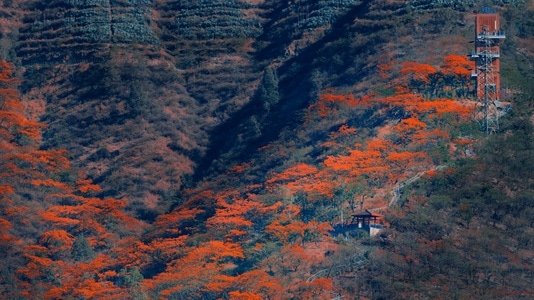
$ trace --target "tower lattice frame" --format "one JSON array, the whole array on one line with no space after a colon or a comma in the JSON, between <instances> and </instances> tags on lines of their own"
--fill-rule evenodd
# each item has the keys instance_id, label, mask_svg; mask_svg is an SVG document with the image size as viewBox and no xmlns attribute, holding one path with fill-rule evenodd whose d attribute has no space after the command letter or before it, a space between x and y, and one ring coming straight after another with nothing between
<instances>
[{"instance_id":1,"label":"tower lattice frame","mask_svg":"<svg viewBox=\"0 0 534 300\"><path fill-rule=\"evenodd\" d=\"M505 38L505 33L499 29L499 16L493 11L486 10L476 16L476 26L475 49L470 56L475 62L475 72L472 76L476 78L476 91L477 103L475 112L478 120L481 120L483 130L488 134L499 131L499 123L500 109L499 105L500 79L500 49L499 45Z\"/></svg>"}]
</instances>

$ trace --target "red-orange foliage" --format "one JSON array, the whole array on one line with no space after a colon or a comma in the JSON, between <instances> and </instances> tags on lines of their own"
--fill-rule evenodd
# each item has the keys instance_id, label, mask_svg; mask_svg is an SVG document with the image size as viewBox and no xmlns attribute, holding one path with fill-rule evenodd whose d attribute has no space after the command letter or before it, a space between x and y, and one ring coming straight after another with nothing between
<instances>
[{"instance_id":1,"label":"red-orange foliage","mask_svg":"<svg viewBox=\"0 0 534 300\"><path fill-rule=\"evenodd\" d=\"M456 55L452 54L445 57L444 62L442 69L443 74L451 74L465 77L469 78L471 72L474 68L474 61L469 60L466 55L460 56L462 55Z\"/></svg>"},{"instance_id":2,"label":"red-orange foliage","mask_svg":"<svg viewBox=\"0 0 534 300\"><path fill-rule=\"evenodd\" d=\"M16 85L20 82L17 78L13 77L14 73L14 67L12 64L5 61L0 61L0 139L13 143L15 138L20 135L23 135L27 137L31 140L36 140L40 139L41 130L44 126L43 124L30 120L24 115L24 107L20 101L19 91L16 89Z\"/></svg>"},{"instance_id":3,"label":"red-orange foliage","mask_svg":"<svg viewBox=\"0 0 534 300\"><path fill-rule=\"evenodd\" d=\"M430 65L426 64L423 64L415 62L406 62L402 63L402 68L400 72L402 74L406 74L410 76L414 79L416 80L420 80L426 83L430 82L429 81L429 75L436 73L436 69Z\"/></svg>"},{"instance_id":4,"label":"red-orange foliage","mask_svg":"<svg viewBox=\"0 0 534 300\"><path fill-rule=\"evenodd\" d=\"M475 143L477 140L469 138L458 138L454 140L454 144L455 143L459 145L469 145Z\"/></svg>"},{"instance_id":5,"label":"red-orange foliage","mask_svg":"<svg viewBox=\"0 0 534 300\"><path fill-rule=\"evenodd\" d=\"M262 270L252 270L242 274L237 277L237 284L234 288L243 291L248 291L258 295L262 295L263 300L268 296L277 297L283 289L282 284L278 278L274 278Z\"/></svg>"},{"instance_id":6,"label":"red-orange foliage","mask_svg":"<svg viewBox=\"0 0 534 300\"><path fill-rule=\"evenodd\" d=\"M302 209L291 196L268 207L253 197L236 190L226 190L216 193L206 190L190 197L187 203L170 213L160 215L153 224L154 231L143 241L131 236L127 229L142 224L124 213L125 202L114 199L101 199L94 196L103 190L81 175L75 184L58 180L60 172L69 170L70 166L64 151L37 150L42 124L27 119L14 86L17 82L12 76L12 65L0 62L0 201L0 250L4 251L4 244L23 242L10 235L14 222L14 216L23 215L29 208L14 205L11 195L17 193L22 183L27 189L40 190L43 196L34 221L44 227L36 230L33 246L28 236L23 252L27 264L16 272L22 297L53 298L77 298L124 299L129 298L123 287L116 285L121 269L134 266L144 268L154 264L165 266L164 270L143 281L140 285L155 298L180 297L182 292L194 298L204 292L227 295L232 299L250 299L277 298L284 289L282 283L264 270L250 270L239 275L235 264L246 257L241 245L230 241L251 241L256 254L270 251L251 238L250 230L257 225L254 220L265 217L267 224L264 229L266 233L284 244L280 252L280 267L295 272L299 269L310 271L313 259L298 242L323 238L332 230L329 224L315 221L303 222L300 214ZM281 187L291 194L306 192L306 202L321 199L332 199L339 184L356 181L361 177L373 179L408 177L404 170L426 162L426 154L422 152L410 152L379 134L379 138L372 139L345 153L327 156L319 167L304 163L299 163L269 178L265 183L272 191ZM357 99L352 95L337 95L327 90L310 109L324 117L341 109L378 104L384 111L394 106L403 108L410 116L392 127L395 133L407 136L410 141L421 143L449 137L447 133L439 129L429 129L432 119L448 113L464 117L470 113L471 107L449 99L426 99L422 95L413 93L405 86L399 86L395 95L387 97L368 96ZM321 298L335 290L332 279L318 278L309 283L299 282L300 297ZM85 262L74 262L66 253L72 249L74 236L84 233L97 256ZM401 73L426 84L437 71L430 65L415 63L403 63ZM445 59L442 73L466 77L470 64L462 57L450 56ZM343 124L331 137L336 138L356 134L356 129ZM206 228L201 226L202 235L190 237L183 232L193 232L192 223L205 221ZM389 76L392 66L383 64L378 67L384 79ZM250 165L242 164L231 169L230 173L243 173ZM29 146L18 145L17 138L21 136L26 137L33 143ZM57 283L45 281L46 276L53 276ZM334 143L324 143L324 147L333 147Z\"/></svg>"},{"instance_id":7,"label":"red-orange foliage","mask_svg":"<svg viewBox=\"0 0 534 300\"><path fill-rule=\"evenodd\" d=\"M367 143L367 150L370 151L379 151L380 153L384 153L386 152L393 147L393 143L391 141L377 138L372 138L374 139L370 139ZM356 145L355 145L355 146L359 147Z\"/></svg>"},{"instance_id":8,"label":"red-orange foliage","mask_svg":"<svg viewBox=\"0 0 534 300\"><path fill-rule=\"evenodd\" d=\"M331 198L334 194L335 184L328 175L323 172L321 172L310 178L306 178L296 181L288 183L287 186L292 192L302 191L307 193L310 200L318 200L322 198Z\"/></svg>"},{"instance_id":9,"label":"red-orange foliage","mask_svg":"<svg viewBox=\"0 0 534 300\"><path fill-rule=\"evenodd\" d=\"M256 294L249 292L245 292L233 291L229 293L229 295L231 300L259 300L263 299L261 295Z\"/></svg>"},{"instance_id":10,"label":"red-orange foliage","mask_svg":"<svg viewBox=\"0 0 534 300\"><path fill-rule=\"evenodd\" d=\"M37 180L32 180L31 183L35 186L39 187L40 186L54 187L66 192L70 192L71 188L66 184L52 179L35 179Z\"/></svg>"},{"instance_id":11,"label":"red-orange foliage","mask_svg":"<svg viewBox=\"0 0 534 300\"><path fill-rule=\"evenodd\" d=\"M32 172L32 179L37 180L42 180L47 179L47 174L43 170L54 172L65 165L61 164L65 161L58 158L57 152L51 151L36 150L36 143L38 143L40 138L40 132L44 125L40 123L29 120L24 113L24 107L21 102L19 93L15 86L19 83L19 80L13 77L14 73L13 65L4 61L0 61L0 185L6 186L3 191L13 193L16 185L29 183L28 177L28 173ZM21 165L29 165L29 166L23 169ZM2 182L8 182L10 184L2 185ZM25 138L27 142L21 143Z\"/></svg>"},{"instance_id":12,"label":"red-orange foliage","mask_svg":"<svg viewBox=\"0 0 534 300\"><path fill-rule=\"evenodd\" d=\"M307 109L310 111L317 111L317 114L321 117L325 117L341 108L355 107L361 105L365 105L369 99L368 97L364 97L360 99L356 99L353 94L343 95L337 95L326 92L319 96L318 102L312 105Z\"/></svg>"},{"instance_id":13,"label":"red-orange foliage","mask_svg":"<svg viewBox=\"0 0 534 300\"><path fill-rule=\"evenodd\" d=\"M382 102L386 104L398 106L402 107L416 115L428 114L431 116L434 114L441 116L446 113L452 113L464 118L470 115L473 109L472 105L455 101L451 99L443 98L431 100L425 98L419 94L414 94L406 91L402 91L395 95L381 99L377 99L377 101Z\"/></svg>"},{"instance_id":14,"label":"red-orange foliage","mask_svg":"<svg viewBox=\"0 0 534 300\"><path fill-rule=\"evenodd\" d=\"M184 290L189 291L194 295L195 292L208 291L212 289L223 289L234 280L222 273L226 270L230 270L236 266L231 263L232 259L237 259L244 258L243 252L240 246L234 243L227 243L219 241L209 241L199 246L198 248L188 249L187 254L181 258L174 260L168 264L166 270L152 278L143 281L144 287L148 290L160 290L158 297L167 298L174 293ZM215 282L220 282L217 284L212 284Z\"/></svg>"},{"instance_id":15,"label":"red-orange foliage","mask_svg":"<svg viewBox=\"0 0 534 300\"><path fill-rule=\"evenodd\" d=\"M4 185L5 186L0 186L0 195L11 194L15 191L13 187Z\"/></svg>"},{"instance_id":16,"label":"red-orange foliage","mask_svg":"<svg viewBox=\"0 0 534 300\"><path fill-rule=\"evenodd\" d=\"M129 298L120 287L114 284L114 259L101 253L110 249L123 236L134 234L143 228L142 223L126 214L123 210L126 202L110 198L106 199L86 197L87 193L103 191L100 187L83 177L73 174L65 150L38 150L43 124L29 120L26 116L15 86L19 81L13 78L13 65L0 61L0 216L0 250L5 254L13 255L9 244L16 245L26 264L16 266L16 284L19 294L1 294L6 297L45 298L62 299L66 298L121 299ZM90 247L97 252L96 257L86 262L73 261L71 257L75 236L82 232L87 238ZM76 181L76 185L60 179L63 172L70 172ZM8 268L12 268L10 261L2 261ZM17 238L15 234L24 234L24 239ZM32 206L27 205L27 199L32 199Z\"/></svg>"},{"instance_id":17,"label":"red-orange foliage","mask_svg":"<svg viewBox=\"0 0 534 300\"><path fill-rule=\"evenodd\" d=\"M236 276L229 276L223 275L217 276L214 281L208 284L207 286L209 290L221 293L225 291L229 291L230 299L264 299L268 297L279 297L284 288L278 279L270 276L263 270L252 270Z\"/></svg>"},{"instance_id":18,"label":"red-orange foliage","mask_svg":"<svg viewBox=\"0 0 534 300\"><path fill-rule=\"evenodd\" d=\"M73 236L64 230L59 229L55 229L43 233L40 239L40 243L48 247L49 251L57 252L61 251L70 250L73 244L74 240Z\"/></svg>"},{"instance_id":19,"label":"red-orange foliage","mask_svg":"<svg viewBox=\"0 0 534 300\"><path fill-rule=\"evenodd\" d=\"M315 174L319 170L315 167L304 163L300 163L292 167L266 181L267 183L271 183L283 181L292 181L298 178L307 176Z\"/></svg>"},{"instance_id":20,"label":"red-orange foliage","mask_svg":"<svg viewBox=\"0 0 534 300\"><path fill-rule=\"evenodd\" d=\"M312 281L304 283L300 287L299 294L302 298L325 299L331 299L333 294L335 290L333 280L332 278L317 278Z\"/></svg>"},{"instance_id":21,"label":"red-orange foliage","mask_svg":"<svg viewBox=\"0 0 534 300\"><path fill-rule=\"evenodd\" d=\"M61 263L61 272L56 272L55 275L57 279L61 284L57 286L55 284L46 290L45 298L50 299L82 298L87 299L119 299L130 296L125 291L112 282L113 278L109 272L113 265L113 259L107 255L99 254L92 260L86 263Z\"/></svg>"},{"instance_id":22,"label":"red-orange foliage","mask_svg":"<svg viewBox=\"0 0 534 300\"><path fill-rule=\"evenodd\" d=\"M214 216L208 219L206 224L210 228L215 228L219 234L220 233L228 232L230 237L238 237L246 234L246 231L241 230L253 225L252 221L249 220L249 214L250 216L264 207L258 202L249 200L235 199L230 203L218 198L216 211Z\"/></svg>"},{"instance_id":23,"label":"red-orange foliage","mask_svg":"<svg viewBox=\"0 0 534 300\"><path fill-rule=\"evenodd\" d=\"M304 163L300 163L279 174L274 176L266 181L271 189L281 184L285 184L293 194L294 193L300 191L308 193L311 197L312 201L316 196L321 197L320 195L329 197L333 195L334 186L332 182L328 181L325 173L319 170L315 167Z\"/></svg>"},{"instance_id":24,"label":"red-orange foliage","mask_svg":"<svg viewBox=\"0 0 534 300\"><path fill-rule=\"evenodd\" d=\"M359 146L360 149L350 150L348 155L327 156L323 163L326 167L322 172L325 174L330 174L331 178L337 175L345 174L340 182L347 183L356 180L362 176L376 182L388 178L397 180L409 175L404 173L408 169L419 168L426 163L426 156L423 152L401 151L396 150L400 145L394 145L390 140L374 138L368 141L366 147ZM409 118L402 121L394 127L394 131L401 132L406 136L411 138L425 129L426 124L415 118ZM433 133L434 134L440 134L440 131ZM331 179L325 182L334 182ZM430 138L424 142L430 142Z\"/></svg>"},{"instance_id":25,"label":"red-orange foliage","mask_svg":"<svg viewBox=\"0 0 534 300\"><path fill-rule=\"evenodd\" d=\"M336 138L349 135L352 135L356 133L356 129L348 126L348 125L345 124L341 126L340 127L337 132L333 132L328 135L335 139Z\"/></svg>"},{"instance_id":26,"label":"red-orange foliage","mask_svg":"<svg viewBox=\"0 0 534 300\"><path fill-rule=\"evenodd\" d=\"M144 245L142 242L136 241L135 242L139 250L143 250L143 252L147 252L157 256L162 259L167 259L169 260L177 257L183 251L182 247L183 248L188 237L186 234L176 238L161 238L151 241L149 245ZM135 266L139 266L140 261L133 261L126 265ZM139 251L136 251L132 254L139 254Z\"/></svg>"},{"instance_id":27,"label":"red-orange foliage","mask_svg":"<svg viewBox=\"0 0 534 300\"><path fill-rule=\"evenodd\" d=\"M198 259L196 260L201 261L217 261L221 260L225 258L244 258L244 255L240 245L233 243L227 243L220 241L210 241L201 247L194 249L189 254L190 258Z\"/></svg>"},{"instance_id":28,"label":"red-orange foliage","mask_svg":"<svg viewBox=\"0 0 534 300\"><path fill-rule=\"evenodd\" d=\"M130 237L119 240L111 250L110 256L116 257L115 264L122 267L133 267L135 266L141 268L147 266L151 261L151 257L158 256L164 257L162 258L174 257L178 251L179 251L185 237L180 241L169 239L175 244L166 243L163 245L158 244L158 240L151 242L154 244L148 245L134 237Z\"/></svg>"},{"instance_id":29,"label":"red-orange foliage","mask_svg":"<svg viewBox=\"0 0 534 300\"><path fill-rule=\"evenodd\" d=\"M373 150L361 151L363 150L351 150L348 156L329 156L325 159L324 164L328 167L336 171L346 171L354 173L354 172L359 171L364 172L368 169L370 170L375 167L383 165L383 155L379 151Z\"/></svg>"},{"instance_id":30,"label":"red-orange foliage","mask_svg":"<svg viewBox=\"0 0 534 300\"><path fill-rule=\"evenodd\" d=\"M306 224L306 230L307 230L312 234L318 236L330 236L330 231L334 230L333 229L330 224L326 222L320 223L314 220L312 220Z\"/></svg>"},{"instance_id":31,"label":"red-orange foliage","mask_svg":"<svg viewBox=\"0 0 534 300\"><path fill-rule=\"evenodd\" d=\"M421 130L427 127L427 124L417 119L412 117L413 118L409 118L401 120L401 122L394 127L394 130L398 132L404 133L409 132L411 133L416 131Z\"/></svg>"},{"instance_id":32,"label":"red-orange foliage","mask_svg":"<svg viewBox=\"0 0 534 300\"><path fill-rule=\"evenodd\" d=\"M0 230L4 231L5 230L9 229L13 226L11 224L8 220L2 218L0 218Z\"/></svg>"},{"instance_id":33,"label":"red-orange foliage","mask_svg":"<svg viewBox=\"0 0 534 300\"><path fill-rule=\"evenodd\" d=\"M155 228L157 228L162 231L174 235L181 234L181 229L182 225L196 218L196 216L204 212L202 209L196 208L190 208L184 207L177 209L168 214L164 214L159 216L154 223Z\"/></svg>"},{"instance_id":34,"label":"red-orange foliage","mask_svg":"<svg viewBox=\"0 0 534 300\"><path fill-rule=\"evenodd\" d=\"M251 167L250 164L246 163L242 163L242 164L234 166L235 167L230 168L230 170L229 171L233 173L241 173L245 171L245 170L250 168Z\"/></svg>"},{"instance_id":35,"label":"red-orange foliage","mask_svg":"<svg viewBox=\"0 0 534 300\"><path fill-rule=\"evenodd\" d=\"M283 207L282 211L278 214L279 220L284 223L289 222L295 219L299 215L301 211L301 207L297 205L293 204L282 205L281 203L280 207Z\"/></svg>"},{"instance_id":36,"label":"red-orange foliage","mask_svg":"<svg viewBox=\"0 0 534 300\"><path fill-rule=\"evenodd\" d=\"M265 232L269 234L275 238L285 243L287 243L291 240L298 238L303 238L306 233L312 236L319 237L329 235L329 231L333 228L327 223L320 223L316 221L311 221L307 223L297 220L291 220L290 218L284 217L283 211L278 219L273 221L273 222L265 227ZM295 214L292 218L296 216Z\"/></svg>"},{"instance_id":37,"label":"red-orange foliage","mask_svg":"<svg viewBox=\"0 0 534 300\"><path fill-rule=\"evenodd\" d=\"M378 66L377 64L378 72L379 76L383 79L386 79L391 77L391 73L390 72L394 69L392 65L390 64L379 64Z\"/></svg>"},{"instance_id":38,"label":"red-orange foliage","mask_svg":"<svg viewBox=\"0 0 534 300\"><path fill-rule=\"evenodd\" d=\"M437 175L438 175L438 171L434 170L430 170L426 172L425 171L425 175L430 176L428 177L433 177Z\"/></svg>"},{"instance_id":39,"label":"red-orange foliage","mask_svg":"<svg viewBox=\"0 0 534 300\"><path fill-rule=\"evenodd\" d=\"M276 220L265 227L265 232L271 235L279 240L284 242L288 242L289 238L293 236L297 236L304 237L305 227L306 224L300 221L297 221L283 225L280 221Z\"/></svg>"},{"instance_id":40,"label":"red-orange foliage","mask_svg":"<svg viewBox=\"0 0 534 300\"><path fill-rule=\"evenodd\" d=\"M20 242L19 238L16 237L9 233L9 231L12 227L12 223L8 220L3 218L0 218L0 253L5 256L15 248L14 246Z\"/></svg>"},{"instance_id":41,"label":"red-orange foliage","mask_svg":"<svg viewBox=\"0 0 534 300\"><path fill-rule=\"evenodd\" d=\"M101 192L102 190L103 189L99 186L95 184L93 184L91 180L85 179L79 179L76 181L77 189L82 193L97 192Z\"/></svg>"},{"instance_id":42,"label":"red-orange foliage","mask_svg":"<svg viewBox=\"0 0 534 300\"><path fill-rule=\"evenodd\" d=\"M53 205L39 214L43 219L54 224L56 227L75 232L84 232L90 236L94 234L94 243L100 243L107 244L109 239L118 239L108 232L106 225L116 221L124 226L123 230L129 230L141 226L140 222L120 211L126 205L124 201L112 199L87 198L70 194L61 195L55 194L54 197L58 197L67 198L73 200L72 205Z\"/></svg>"},{"instance_id":43,"label":"red-orange foliage","mask_svg":"<svg viewBox=\"0 0 534 300\"><path fill-rule=\"evenodd\" d=\"M436 141L440 139L441 139L445 140L450 139L450 135L446 132L440 129L432 129L430 130L420 131L413 133L411 137L413 141L419 144L432 143L438 142Z\"/></svg>"}]
</instances>

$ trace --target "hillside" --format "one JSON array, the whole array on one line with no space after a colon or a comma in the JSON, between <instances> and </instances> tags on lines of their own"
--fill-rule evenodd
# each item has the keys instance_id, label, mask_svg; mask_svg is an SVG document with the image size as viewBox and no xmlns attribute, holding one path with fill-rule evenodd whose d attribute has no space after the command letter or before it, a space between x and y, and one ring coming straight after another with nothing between
<instances>
[{"instance_id":1,"label":"hillside","mask_svg":"<svg viewBox=\"0 0 534 300\"><path fill-rule=\"evenodd\" d=\"M259 9L253 4L222 1L209 6L197 2L105 1L49 1L45 3L26 1L18 4L18 9L10 12L20 20L11 56L25 69L23 92L28 101L37 106L42 120L49 124L45 133L44 147L59 147L67 149L77 167L87 170L92 178L104 185L106 195L126 197L146 208L156 208L159 198L167 198L183 186L184 177L193 173L196 163L206 150L209 132L247 102L257 83L261 67L252 63L250 42L259 34ZM197 24L199 17L211 14L218 15L213 24ZM115 183L106 186L109 179ZM231 73L240 77L224 75Z\"/></svg>"},{"instance_id":2,"label":"hillside","mask_svg":"<svg viewBox=\"0 0 534 300\"><path fill-rule=\"evenodd\" d=\"M474 17L483 4L473 1L354 1L350 0L292 1L149 1L145 0L43 1L3 1L0 12L0 64L0 185L1 297L16 299L162 299L326 299L343 297L356 299L525 298L532 297L532 173L533 80L534 45L532 41L534 6L524 1L496 1L485 3L497 9L507 38L501 48L502 99L507 106L499 131L489 137L481 129L470 76L474 66L465 54L473 49ZM345 237L332 235L333 227L363 208L379 213L386 228L373 238L361 231L347 231Z\"/></svg>"}]
</instances>

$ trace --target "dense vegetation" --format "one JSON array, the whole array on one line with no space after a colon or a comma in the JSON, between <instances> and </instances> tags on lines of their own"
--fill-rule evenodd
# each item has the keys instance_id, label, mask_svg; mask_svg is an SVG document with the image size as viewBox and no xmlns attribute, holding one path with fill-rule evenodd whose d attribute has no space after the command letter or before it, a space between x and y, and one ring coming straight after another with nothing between
<instances>
[{"instance_id":1,"label":"dense vegetation","mask_svg":"<svg viewBox=\"0 0 534 300\"><path fill-rule=\"evenodd\" d=\"M502 49L503 100L512 108L502 116L500 130L489 136L480 130L470 79L473 63L466 58L474 28L472 11L480 8L476 1L82 1L67 0L42 3L27 1L4 1L0 21L15 24L1 33L0 56L13 62L0 62L0 299L329 299L342 297L360 299L513 299L534 297L532 270L534 181L532 59L532 7L524 1L495 1L508 37ZM382 214L385 228L374 236L356 229L334 237L332 227L363 207Z\"/></svg>"},{"instance_id":2,"label":"dense vegetation","mask_svg":"<svg viewBox=\"0 0 534 300\"><path fill-rule=\"evenodd\" d=\"M528 116L532 113L532 95L524 94L516 98L514 112L503 127L505 134L488 137L475 146L476 157L455 160L453 167L438 175L416 182L408 188L401 206L386 217L392 229L381 233L380 238L369 242L375 260L367 264L369 275L359 283L369 288L373 298L419 297L424 298L442 297L463 299L528 298L532 296L532 247L534 242L532 233L533 191L533 128Z\"/></svg>"}]
</instances>

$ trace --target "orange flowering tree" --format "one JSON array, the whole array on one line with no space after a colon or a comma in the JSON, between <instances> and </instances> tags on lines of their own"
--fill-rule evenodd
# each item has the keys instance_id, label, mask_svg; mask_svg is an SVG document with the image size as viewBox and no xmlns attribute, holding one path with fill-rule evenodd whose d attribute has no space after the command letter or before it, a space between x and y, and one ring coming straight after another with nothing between
<instances>
[{"instance_id":1,"label":"orange flowering tree","mask_svg":"<svg viewBox=\"0 0 534 300\"><path fill-rule=\"evenodd\" d=\"M102 190L99 186L73 171L65 150L45 150L39 149L43 124L27 118L17 88L18 81L14 76L15 71L12 64L0 61L0 232L2 259L5 275L0 279L1 295L10 298L129 298L132 294L117 282L120 276L114 271L120 267L107 253L124 236L137 235L143 227L142 223L124 213L125 202L117 199L103 199L97 196Z\"/></svg>"}]
</instances>

